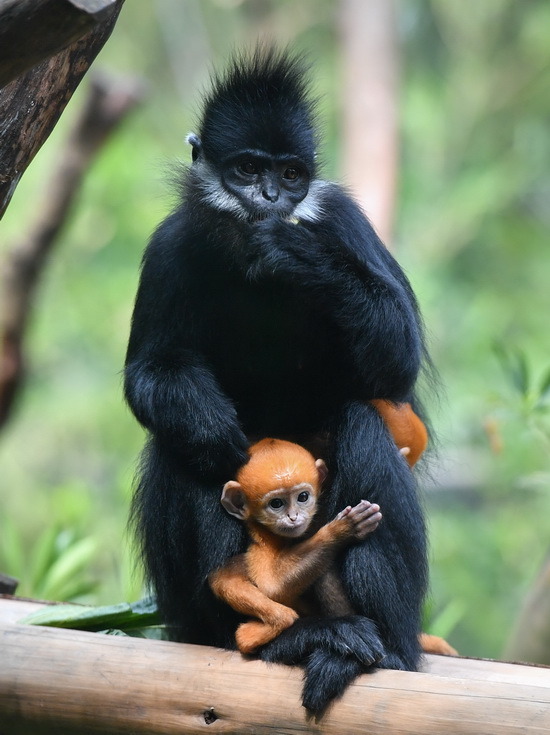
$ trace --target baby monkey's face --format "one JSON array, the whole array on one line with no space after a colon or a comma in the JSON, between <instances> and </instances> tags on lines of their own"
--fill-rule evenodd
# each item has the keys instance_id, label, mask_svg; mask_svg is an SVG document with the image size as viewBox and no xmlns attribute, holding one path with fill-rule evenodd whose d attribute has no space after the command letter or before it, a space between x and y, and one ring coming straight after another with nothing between
<instances>
[{"instance_id":1,"label":"baby monkey's face","mask_svg":"<svg viewBox=\"0 0 550 735\"><path fill-rule=\"evenodd\" d=\"M317 509L317 499L318 489L307 483L301 483L290 488L281 488L273 490L266 494L257 508L256 521L270 529L273 534L289 538L299 537L305 533L309 527Z\"/></svg>"}]
</instances>

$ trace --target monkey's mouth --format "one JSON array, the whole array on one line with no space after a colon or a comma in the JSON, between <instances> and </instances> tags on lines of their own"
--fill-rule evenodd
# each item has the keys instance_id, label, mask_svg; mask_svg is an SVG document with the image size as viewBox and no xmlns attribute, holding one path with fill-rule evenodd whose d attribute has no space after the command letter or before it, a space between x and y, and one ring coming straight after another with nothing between
<instances>
[{"instance_id":1,"label":"monkey's mouth","mask_svg":"<svg viewBox=\"0 0 550 735\"><path fill-rule=\"evenodd\" d=\"M281 208L277 209L273 207L271 208L262 208L257 209L250 213L248 220L251 224L254 223L271 219L275 219L284 220L292 216L292 210L290 210Z\"/></svg>"},{"instance_id":2,"label":"monkey's mouth","mask_svg":"<svg viewBox=\"0 0 550 735\"><path fill-rule=\"evenodd\" d=\"M300 522L292 525L284 526L280 527L279 530L280 534L285 536L292 537L301 536L307 529L309 524L304 522Z\"/></svg>"}]
</instances>

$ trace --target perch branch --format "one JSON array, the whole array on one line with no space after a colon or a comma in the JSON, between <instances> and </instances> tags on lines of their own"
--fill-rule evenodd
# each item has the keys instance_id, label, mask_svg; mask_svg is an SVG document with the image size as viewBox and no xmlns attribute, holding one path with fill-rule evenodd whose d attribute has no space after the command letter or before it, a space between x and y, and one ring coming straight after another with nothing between
<instances>
[{"instance_id":1,"label":"perch branch","mask_svg":"<svg viewBox=\"0 0 550 735\"><path fill-rule=\"evenodd\" d=\"M181 734L208 731L223 733L291 734L354 735L379 732L388 735L416 735L420 733L459 735L531 735L550 731L550 669L427 655L423 673L379 671L359 677L319 721L308 719L300 703L302 670L248 659L239 654L207 647L5 623L2 609L18 603L0 599L0 649L3 655L0 670L0 730L11 735L57 735L87 733Z\"/></svg>"}]
</instances>

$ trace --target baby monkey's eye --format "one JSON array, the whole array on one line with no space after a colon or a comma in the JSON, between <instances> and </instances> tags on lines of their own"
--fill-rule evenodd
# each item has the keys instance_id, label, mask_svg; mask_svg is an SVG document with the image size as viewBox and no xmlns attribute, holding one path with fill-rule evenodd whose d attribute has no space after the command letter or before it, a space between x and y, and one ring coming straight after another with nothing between
<instances>
[{"instance_id":1,"label":"baby monkey's eye","mask_svg":"<svg viewBox=\"0 0 550 735\"><path fill-rule=\"evenodd\" d=\"M254 175L258 173L258 169L254 162L250 160L245 161L239 165L239 170L243 173L247 175Z\"/></svg>"},{"instance_id":2,"label":"baby monkey's eye","mask_svg":"<svg viewBox=\"0 0 550 735\"><path fill-rule=\"evenodd\" d=\"M309 498L309 493L305 491L304 491L300 493L297 498L297 501L301 503L307 502L307 501Z\"/></svg>"},{"instance_id":3,"label":"baby monkey's eye","mask_svg":"<svg viewBox=\"0 0 550 735\"><path fill-rule=\"evenodd\" d=\"M269 502L269 507L273 508L274 509L280 509L284 505L283 501L279 498L275 498L270 501Z\"/></svg>"}]
</instances>

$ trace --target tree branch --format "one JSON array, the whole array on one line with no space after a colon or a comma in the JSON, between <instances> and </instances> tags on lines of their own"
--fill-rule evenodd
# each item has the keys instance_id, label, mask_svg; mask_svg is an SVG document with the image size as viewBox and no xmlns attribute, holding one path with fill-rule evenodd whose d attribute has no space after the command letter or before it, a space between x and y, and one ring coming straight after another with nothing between
<instances>
[{"instance_id":1,"label":"tree branch","mask_svg":"<svg viewBox=\"0 0 550 735\"><path fill-rule=\"evenodd\" d=\"M303 673L299 668L246 659L236 652L198 646L8 623L9 607L28 607L28 603L0 599L0 647L3 662L0 668L0 718L2 731L11 735L113 734L160 735L207 732L229 733L346 735L369 732L390 735L415 735L422 733L505 735L539 735L550 730L550 673L548 669L440 656L425 656L422 673L382 670L360 676L320 719L308 718L299 698Z\"/></svg>"},{"instance_id":2,"label":"tree branch","mask_svg":"<svg viewBox=\"0 0 550 735\"><path fill-rule=\"evenodd\" d=\"M48 181L48 199L28 234L10 250L0 270L0 428L5 424L10 415L14 399L22 380L24 371L22 345L37 285L55 241L62 227L90 163L110 134L126 115L141 100L144 86L134 80L128 80L123 83L104 76L97 76L91 82L88 98L80 116L69 138L62 159Z\"/></svg>"},{"instance_id":3,"label":"tree branch","mask_svg":"<svg viewBox=\"0 0 550 735\"><path fill-rule=\"evenodd\" d=\"M0 139L2 143L0 150L0 219L3 215L19 180L37 152L50 134L83 76L111 34L124 0L117 0L112 4L108 18L86 35L65 50L48 60L41 63L0 91Z\"/></svg>"},{"instance_id":4,"label":"tree branch","mask_svg":"<svg viewBox=\"0 0 550 735\"><path fill-rule=\"evenodd\" d=\"M346 181L385 242L391 242L396 192L398 148L398 80L399 54L394 0L340 0L340 22L343 75L343 120L344 128L343 169Z\"/></svg>"},{"instance_id":5,"label":"tree branch","mask_svg":"<svg viewBox=\"0 0 550 735\"><path fill-rule=\"evenodd\" d=\"M2 87L43 60L57 53L91 30L95 25L105 20L112 11L116 0L0 0L0 87Z\"/></svg>"}]
</instances>

